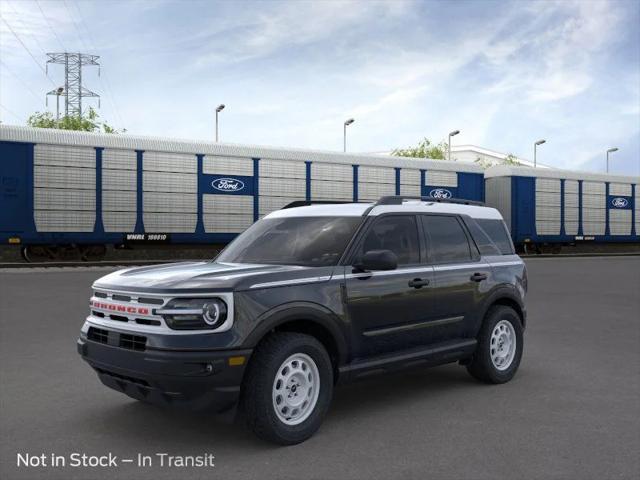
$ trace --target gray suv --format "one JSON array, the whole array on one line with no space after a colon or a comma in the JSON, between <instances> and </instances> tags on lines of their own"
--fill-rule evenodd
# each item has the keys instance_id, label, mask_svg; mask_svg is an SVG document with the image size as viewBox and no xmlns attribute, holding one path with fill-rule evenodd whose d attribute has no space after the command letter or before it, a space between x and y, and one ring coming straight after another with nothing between
<instances>
[{"instance_id":1,"label":"gray suv","mask_svg":"<svg viewBox=\"0 0 640 480\"><path fill-rule=\"evenodd\" d=\"M234 412L238 403L250 428L260 437L283 445L305 441L318 429L330 405L334 385L376 373L405 368L458 362L480 381L497 384L511 380L521 361L526 314L524 299L527 288L526 266L516 254L499 211L469 202L384 196L377 203L329 204L285 208L265 216L240 235L213 261L132 268L110 274L95 281L88 314L77 342L79 352L105 385L146 403Z\"/></svg>"}]
</instances>

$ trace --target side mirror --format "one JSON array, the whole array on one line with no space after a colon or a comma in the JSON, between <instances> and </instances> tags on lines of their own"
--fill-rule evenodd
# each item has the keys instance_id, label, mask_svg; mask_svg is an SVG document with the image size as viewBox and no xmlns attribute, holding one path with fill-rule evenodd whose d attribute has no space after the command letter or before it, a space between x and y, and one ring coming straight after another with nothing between
<instances>
[{"instance_id":1,"label":"side mirror","mask_svg":"<svg viewBox=\"0 0 640 480\"><path fill-rule=\"evenodd\" d=\"M370 250L365 253L360 260L354 267L360 271L374 271L395 270L398 264L398 260L396 254L389 250Z\"/></svg>"}]
</instances>

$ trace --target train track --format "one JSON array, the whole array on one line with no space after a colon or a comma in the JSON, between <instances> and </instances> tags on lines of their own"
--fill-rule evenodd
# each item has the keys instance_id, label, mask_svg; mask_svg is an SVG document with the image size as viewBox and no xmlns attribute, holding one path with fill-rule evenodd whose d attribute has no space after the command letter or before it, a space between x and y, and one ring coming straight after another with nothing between
<instances>
[{"instance_id":1,"label":"train track","mask_svg":"<svg viewBox=\"0 0 640 480\"><path fill-rule=\"evenodd\" d=\"M154 265L168 263L198 261L205 261L202 259L186 259L174 260L167 259L163 260L117 260L88 262L70 261L34 262L30 263L22 262L0 262L0 269L40 268L60 268L69 267L73 268L90 267L125 267ZM521 255L522 259L551 258L571 258L594 257L611 257L634 256L640 256L640 250L639 252L609 253L586 253Z\"/></svg>"}]
</instances>

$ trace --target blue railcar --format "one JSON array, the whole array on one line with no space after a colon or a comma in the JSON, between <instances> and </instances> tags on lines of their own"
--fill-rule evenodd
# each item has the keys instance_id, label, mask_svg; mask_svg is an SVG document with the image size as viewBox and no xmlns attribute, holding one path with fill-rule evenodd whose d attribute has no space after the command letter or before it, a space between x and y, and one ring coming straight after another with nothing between
<instances>
[{"instance_id":1,"label":"blue railcar","mask_svg":"<svg viewBox=\"0 0 640 480\"><path fill-rule=\"evenodd\" d=\"M52 256L60 246L82 249L87 256L99 256L105 245L120 245L138 242L165 242L175 244L226 244L258 218L295 200L318 201L374 201L382 196L399 194L416 196L455 197L484 202L484 182L482 169L473 164L398 157L363 155L118 135L103 134L0 125L0 243L21 245L24 253L46 246Z\"/></svg>"},{"instance_id":2,"label":"blue railcar","mask_svg":"<svg viewBox=\"0 0 640 480\"><path fill-rule=\"evenodd\" d=\"M542 245L551 246L555 252L563 245L579 242L608 243L636 243L640 241L640 177L615 175L550 169L502 166L488 168L485 174L486 203L500 210L511 231L514 243L526 250L539 250Z\"/></svg>"}]
</instances>

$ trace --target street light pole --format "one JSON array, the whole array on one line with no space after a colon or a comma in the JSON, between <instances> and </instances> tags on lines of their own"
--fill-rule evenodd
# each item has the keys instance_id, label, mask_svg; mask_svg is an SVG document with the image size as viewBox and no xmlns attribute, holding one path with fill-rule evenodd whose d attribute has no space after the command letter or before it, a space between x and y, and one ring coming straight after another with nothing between
<instances>
[{"instance_id":1,"label":"street light pole","mask_svg":"<svg viewBox=\"0 0 640 480\"><path fill-rule=\"evenodd\" d=\"M537 166L537 146L546 143L546 140L542 139L540 139L534 143L534 168L538 167Z\"/></svg>"},{"instance_id":2,"label":"street light pole","mask_svg":"<svg viewBox=\"0 0 640 480\"><path fill-rule=\"evenodd\" d=\"M455 130L451 132L450 132L448 136L448 161L451 161L451 137L452 137L459 134L460 132L460 130Z\"/></svg>"},{"instance_id":3,"label":"street light pole","mask_svg":"<svg viewBox=\"0 0 640 480\"><path fill-rule=\"evenodd\" d=\"M346 152L346 132L347 126L348 126L354 123L355 120L352 117L344 122L343 129L343 152Z\"/></svg>"},{"instance_id":4,"label":"street light pole","mask_svg":"<svg viewBox=\"0 0 640 480\"><path fill-rule=\"evenodd\" d=\"M63 87L59 87L56 91L56 99L57 103L56 108L56 120L59 121L59 98L62 93L64 90L64 88Z\"/></svg>"},{"instance_id":5,"label":"street light pole","mask_svg":"<svg viewBox=\"0 0 640 480\"><path fill-rule=\"evenodd\" d=\"M614 152L618 151L618 147L614 147L609 149L606 151L606 173L609 173L609 154Z\"/></svg>"},{"instance_id":6,"label":"street light pole","mask_svg":"<svg viewBox=\"0 0 640 480\"><path fill-rule=\"evenodd\" d=\"M221 111L225 108L225 104L221 104L216 108L215 113L215 139L216 143L217 143L219 139L218 116Z\"/></svg>"}]
</instances>

